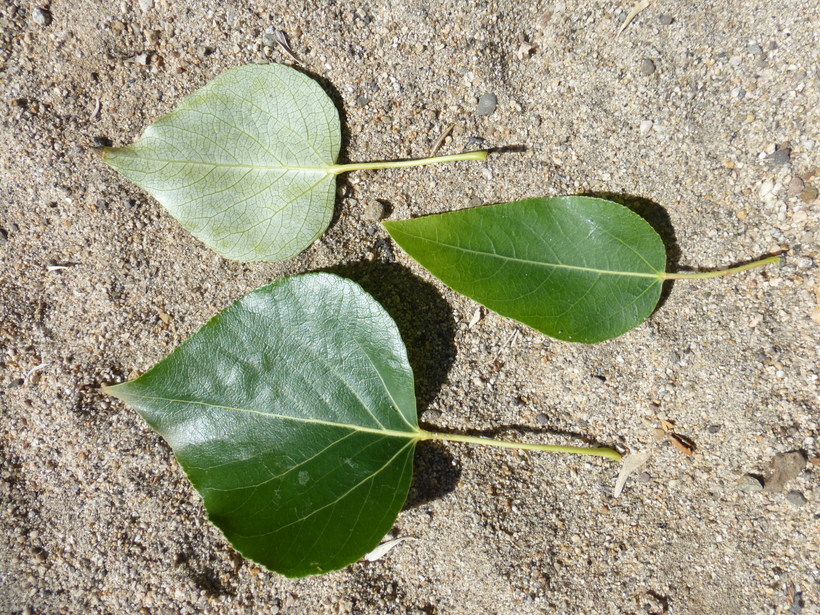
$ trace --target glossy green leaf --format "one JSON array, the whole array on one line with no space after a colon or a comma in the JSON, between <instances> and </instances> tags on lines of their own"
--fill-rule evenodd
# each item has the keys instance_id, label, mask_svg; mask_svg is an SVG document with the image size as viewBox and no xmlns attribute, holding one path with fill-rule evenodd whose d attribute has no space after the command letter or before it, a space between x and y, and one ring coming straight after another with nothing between
<instances>
[{"instance_id":1,"label":"glossy green leaf","mask_svg":"<svg viewBox=\"0 0 820 615\"><path fill-rule=\"evenodd\" d=\"M135 409L170 444L182 468L201 495L210 519L240 553L272 570L294 577L340 569L371 551L389 531L406 498L411 479L415 445L423 433L417 426L413 376L398 330L386 312L356 284L330 274L309 274L280 281L256 290L217 315L175 351L138 379L106 389Z\"/></svg>"},{"instance_id":2,"label":"glossy green leaf","mask_svg":"<svg viewBox=\"0 0 820 615\"><path fill-rule=\"evenodd\" d=\"M175 111L149 126L133 146L104 150L105 162L155 197L189 231L222 256L243 261L284 260L304 250L327 228L332 216L335 194L335 165L340 147L340 121L335 105L315 80L282 64L244 66L227 71L184 100Z\"/></svg>"},{"instance_id":3,"label":"glossy green leaf","mask_svg":"<svg viewBox=\"0 0 820 615\"><path fill-rule=\"evenodd\" d=\"M555 338L576 342L593 343L612 338L632 329L648 317L658 302L665 273L665 249L662 240L646 221L625 207L607 200L587 197L559 197L532 199L464 210L403 221L383 223L394 240L411 256L451 288L476 300L502 315L513 318Z\"/></svg>"}]
</instances>

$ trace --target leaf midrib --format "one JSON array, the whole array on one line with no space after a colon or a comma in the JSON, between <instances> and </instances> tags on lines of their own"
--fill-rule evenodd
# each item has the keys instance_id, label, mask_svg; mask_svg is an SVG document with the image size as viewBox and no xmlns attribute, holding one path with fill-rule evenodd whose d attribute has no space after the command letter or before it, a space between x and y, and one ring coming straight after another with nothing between
<instances>
[{"instance_id":1,"label":"leaf midrib","mask_svg":"<svg viewBox=\"0 0 820 615\"><path fill-rule=\"evenodd\" d=\"M315 419L268 413L250 409L233 407L192 400L178 399L155 396L136 395L127 393L119 397L124 400L151 400L171 403L192 404L221 410L242 412L259 415L268 419L279 419L308 424L315 424L346 429L385 436L409 439L421 439L422 430L413 427L413 431L401 431L386 429L376 429L354 424L332 422Z\"/></svg>"},{"instance_id":2,"label":"leaf midrib","mask_svg":"<svg viewBox=\"0 0 820 615\"><path fill-rule=\"evenodd\" d=\"M336 175L335 169L336 165L331 165L320 167L311 167L280 165L257 165L246 163L234 163L212 162L197 160L185 160L169 159L153 157L150 158L144 155L134 156L134 158L169 164L191 165L224 168L236 168L256 170L275 171L286 171L311 172L322 173L328 175Z\"/></svg>"},{"instance_id":3,"label":"leaf midrib","mask_svg":"<svg viewBox=\"0 0 820 615\"><path fill-rule=\"evenodd\" d=\"M628 277L632 277L649 278L662 281L664 278L664 272L648 273L644 273L601 269L571 265L560 263L552 263L536 261L509 256L492 252L486 252L468 248L417 235L403 231L399 231L411 238L465 253L488 257L543 268L559 269L575 271L581 271L587 273Z\"/></svg>"}]
</instances>

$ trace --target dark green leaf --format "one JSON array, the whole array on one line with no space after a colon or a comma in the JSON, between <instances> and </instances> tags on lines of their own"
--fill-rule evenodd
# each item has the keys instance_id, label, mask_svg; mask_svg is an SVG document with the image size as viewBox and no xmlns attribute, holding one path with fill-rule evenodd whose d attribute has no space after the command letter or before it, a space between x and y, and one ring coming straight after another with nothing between
<instances>
[{"instance_id":1,"label":"dark green leaf","mask_svg":"<svg viewBox=\"0 0 820 615\"><path fill-rule=\"evenodd\" d=\"M179 462L202 497L209 516L238 551L270 569L291 576L315 574L345 567L373 549L390 529L406 497L411 479L414 448L421 432L417 425L413 377L397 327L384 310L356 284L329 274L310 274L277 282L256 290L216 316L170 355L137 380L111 387L107 391L131 405L170 444Z\"/></svg>"},{"instance_id":2,"label":"dark green leaf","mask_svg":"<svg viewBox=\"0 0 820 615\"><path fill-rule=\"evenodd\" d=\"M394 240L411 256L451 288L478 301L502 315L513 318L558 339L577 342L592 343L615 337L637 326L652 312L659 298L665 270L665 250L662 240L646 221L625 207L607 200L587 197L558 197L549 199L542 198L475 208L409 220L383 223Z\"/></svg>"}]
</instances>

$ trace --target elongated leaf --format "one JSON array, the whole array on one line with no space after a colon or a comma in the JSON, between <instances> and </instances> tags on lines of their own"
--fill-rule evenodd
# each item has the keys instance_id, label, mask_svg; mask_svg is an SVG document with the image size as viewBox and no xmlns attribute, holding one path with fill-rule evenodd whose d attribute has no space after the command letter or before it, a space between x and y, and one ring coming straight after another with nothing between
<instances>
[{"instance_id":1,"label":"elongated leaf","mask_svg":"<svg viewBox=\"0 0 820 615\"><path fill-rule=\"evenodd\" d=\"M310 274L277 282L256 290L216 316L176 350L139 379L107 389L132 407L170 444L181 466L201 495L210 518L239 552L272 570L294 577L335 570L355 561L375 548L391 527L406 498L412 474L413 453L418 436L413 377L398 330L386 312L356 284L330 274Z\"/></svg>"},{"instance_id":2,"label":"elongated leaf","mask_svg":"<svg viewBox=\"0 0 820 615\"><path fill-rule=\"evenodd\" d=\"M558 339L577 342L592 343L615 337L637 326L652 312L660 296L666 260L663 242L646 221L628 209L614 202L591 197L559 197L547 199L541 198L464 210L410 220L383 223L394 240L411 256L451 288L482 303L500 314L513 318Z\"/></svg>"},{"instance_id":3,"label":"elongated leaf","mask_svg":"<svg viewBox=\"0 0 820 615\"><path fill-rule=\"evenodd\" d=\"M225 72L184 100L176 110L148 127L136 143L126 148L104 150L105 161L156 198L184 227L218 253L228 258L247 261L288 259L305 249L327 228L332 216L335 192L335 175L330 169L337 159L340 146L340 120L333 102L313 79L285 65L248 65Z\"/></svg>"}]
</instances>

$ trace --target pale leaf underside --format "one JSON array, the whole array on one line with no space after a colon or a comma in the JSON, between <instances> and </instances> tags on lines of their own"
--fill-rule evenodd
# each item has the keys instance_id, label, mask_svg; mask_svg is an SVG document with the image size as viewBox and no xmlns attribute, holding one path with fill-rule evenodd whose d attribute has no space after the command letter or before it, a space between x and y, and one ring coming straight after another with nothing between
<instances>
[{"instance_id":1,"label":"pale leaf underside","mask_svg":"<svg viewBox=\"0 0 820 615\"><path fill-rule=\"evenodd\" d=\"M335 174L331 169L337 159L340 146L340 123L334 103L314 80L287 65L248 65L225 72L184 100L179 107L147 128L140 139L129 147L105 150L105 160L120 173L150 193L195 236L224 257L243 261L284 260L301 252L326 229L331 219L335 196Z\"/></svg>"}]
</instances>

